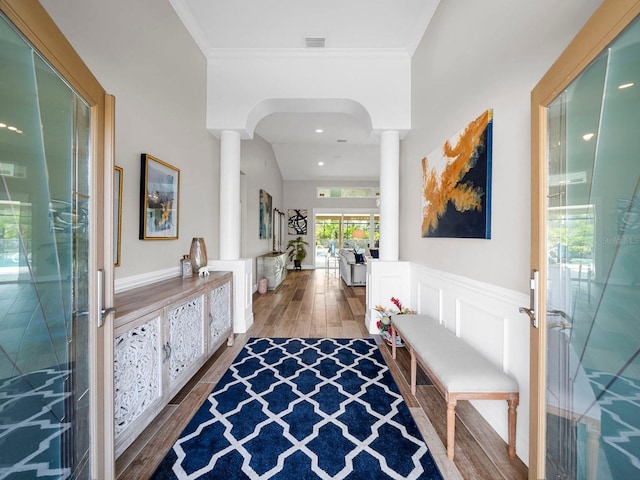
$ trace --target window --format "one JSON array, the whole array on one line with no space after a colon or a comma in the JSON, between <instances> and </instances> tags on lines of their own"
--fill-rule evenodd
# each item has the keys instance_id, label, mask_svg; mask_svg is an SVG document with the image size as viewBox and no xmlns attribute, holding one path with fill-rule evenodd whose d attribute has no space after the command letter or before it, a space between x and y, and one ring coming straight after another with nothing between
<instances>
[{"instance_id":1,"label":"window","mask_svg":"<svg viewBox=\"0 0 640 480\"><path fill-rule=\"evenodd\" d=\"M317 187L317 198L379 198L379 187Z\"/></svg>"}]
</instances>

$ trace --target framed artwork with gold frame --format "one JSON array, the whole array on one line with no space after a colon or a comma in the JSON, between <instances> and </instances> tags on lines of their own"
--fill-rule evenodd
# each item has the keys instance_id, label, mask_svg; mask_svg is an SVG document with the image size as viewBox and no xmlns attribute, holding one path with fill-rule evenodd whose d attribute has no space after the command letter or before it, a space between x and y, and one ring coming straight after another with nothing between
<instances>
[{"instance_id":1,"label":"framed artwork with gold frame","mask_svg":"<svg viewBox=\"0 0 640 480\"><path fill-rule=\"evenodd\" d=\"M148 154L141 154L141 179L140 192L141 196L140 207L140 227L139 238L143 240L165 240L178 238L179 214L179 182L180 170L173 166L159 159Z\"/></svg>"}]
</instances>

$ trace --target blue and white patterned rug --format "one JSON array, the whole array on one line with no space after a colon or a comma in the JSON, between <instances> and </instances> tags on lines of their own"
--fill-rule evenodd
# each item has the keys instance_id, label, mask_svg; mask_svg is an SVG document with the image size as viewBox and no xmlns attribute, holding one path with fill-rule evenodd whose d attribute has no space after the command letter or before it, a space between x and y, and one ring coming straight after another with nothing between
<instances>
[{"instance_id":1,"label":"blue and white patterned rug","mask_svg":"<svg viewBox=\"0 0 640 480\"><path fill-rule=\"evenodd\" d=\"M183 432L154 474L153 479L330 479L443 479L373 339L276 339L253 338L246 345Z\"/></svg>"}]
</instances>

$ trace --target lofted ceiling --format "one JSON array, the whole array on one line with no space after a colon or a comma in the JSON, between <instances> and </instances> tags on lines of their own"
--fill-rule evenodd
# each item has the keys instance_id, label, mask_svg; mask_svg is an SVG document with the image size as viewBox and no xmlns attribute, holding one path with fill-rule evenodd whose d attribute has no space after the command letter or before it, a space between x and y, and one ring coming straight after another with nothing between
<instances>
[{"instance_id":1,"label":"lofted ceiling","mask_svg":"<svg viewBox=\"0 0 640 480\"><path fill-rule=\"evenodd\" d=\"M321 2L304 0L169 0L196 42L205 54L226 50L283 50L304 52L306 45L306 38L324 38L324 48L336 51L380 50L404 50L411 57L421 38L440 0L325 0ZM319 179L342 180L379 180L379 143L355 117L342 113L278 113L264 117L256 127L255 133L271 144L284 180L308 180Z\"/></svg>"}]
</instances>

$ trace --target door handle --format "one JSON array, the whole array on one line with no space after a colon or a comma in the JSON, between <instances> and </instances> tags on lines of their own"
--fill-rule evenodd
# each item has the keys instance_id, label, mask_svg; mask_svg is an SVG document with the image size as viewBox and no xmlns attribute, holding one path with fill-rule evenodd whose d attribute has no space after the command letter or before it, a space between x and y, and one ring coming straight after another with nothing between
<instances>
[{"instance_id":1,"label":"door handle","mask_svg":"<svg viewBox=\"0 0 640 480\"><path fill-rule=\"evenodd\" d=\"M97 272L97 278L98 300L98 328L102 327L104 323L105 318L110 314L116 311L114 307L104 307L104 270L100 269Z\"/></svg>"},{"instance_id":2,"label":"door handle","mask_svg":"<svg viewBox=\"0 0 640 480\"><path fill-rule=\"evenodd\" d=\"M530 282L530 307L520 307L519 310L520 313L525 313L529 318L532 327L538 328L537 308L538 300L539 274L538 270L533 269L531 273Z\"/></svg>"},{"instance_id":3,"label":"door handle","mask_svg":"<svg viewBox=\"0 0 640 480\"><path fill-rule=\"evenodd\" d=\"M537 325L535 314L530 308L524 307L520 307L518 312L522 313L527 314L529 318L532 325L532 326L536 327Z\"/></svg>"},{"instance_id":4,"label":"door handle","mask_svg":"<svg viewBox=\"0 0 640 480\"><path fill-rule=\"evenodd\" d=\"M571 317L565 312L561 310L555 309L551 310L547 310L547 315L559 316L566 320L570 322L572 321Z\"/></svg>"},{"instance_id":5,"label":"door handle","mask_svg":"<svg viewBox=\"0 0 640 480\"><path fill-rule=\"evenodd\" d=\"M572 327L572 318L565 312L561 310L557 309L547 309L548 323L549 327L558 327L562 329L567 329ZM548 317L560 317L560 320L554 319Z\"/></svg>"}]
</instances>

